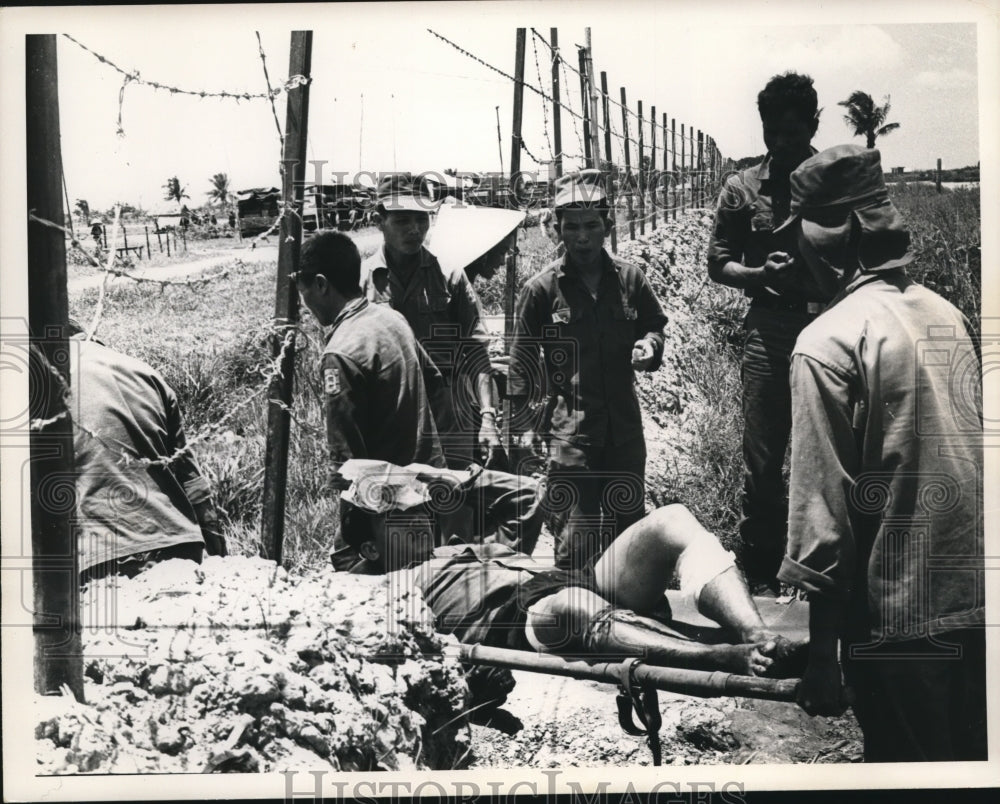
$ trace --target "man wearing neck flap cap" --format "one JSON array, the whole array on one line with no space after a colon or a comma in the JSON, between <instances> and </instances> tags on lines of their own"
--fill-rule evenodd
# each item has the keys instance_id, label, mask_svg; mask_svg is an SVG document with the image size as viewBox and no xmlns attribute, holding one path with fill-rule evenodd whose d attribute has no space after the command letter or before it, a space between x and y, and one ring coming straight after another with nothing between
<instances>
[{"instance_id":1,"label":"man wearing neck flap cap","mask_svg":"<svg viewBox=\"0 0 1000 804\"><path fill-rule=\"evenodd\" d=\"M792 444L788 546L778 578L808 591L810 602L810 656L798 700L809 714L838 714L851 697L842 685L836 647L839 639L845 684L854 692L853 708L864 733L866 762L986 760L985 652L982 559L982 392L979 354L962 313L938 295L907 278L902 268L915 259L903 218L888 196L878 150L843 144L804 161L792 175L792 215L777 233L792 238L803 258L798 277L804 291L830 302L828 309L799 335L791 360Z\"/></svg>"}]
</instances>

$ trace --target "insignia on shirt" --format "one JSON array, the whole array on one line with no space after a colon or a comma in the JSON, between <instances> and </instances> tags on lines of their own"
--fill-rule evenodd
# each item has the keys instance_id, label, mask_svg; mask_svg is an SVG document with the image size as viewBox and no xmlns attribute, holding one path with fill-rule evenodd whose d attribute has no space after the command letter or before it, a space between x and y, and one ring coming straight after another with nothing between
<instances>
[{"instance_id":1,"label":"insignia on shirt","mask_svg":"<svg viewBox=\"0 0 1000 804\"><path fill-rule=\"evenodd\" d=\"M336 395L340 393L341 387L338 371L335 367L326 367L323 372L324 378L324 390L327 395Z\"/></svg>"}]
</instances>

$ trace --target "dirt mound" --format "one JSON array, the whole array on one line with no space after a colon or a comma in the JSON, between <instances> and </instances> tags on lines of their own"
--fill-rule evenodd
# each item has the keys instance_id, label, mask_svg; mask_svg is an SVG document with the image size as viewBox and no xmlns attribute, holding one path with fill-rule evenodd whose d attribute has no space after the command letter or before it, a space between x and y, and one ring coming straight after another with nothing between
<instances>
[{"instance_id":1,"label":"dirt mound","mask_svg":"<svg viewBox=\"0 0 1000 804\"><path fill-rule=\"evenodd\" d=\"M464 716L468 692L459 663L439 654L452 639L436 636L418 592L388 590L384 580L323 570L296 578L262 558L209 558L201 567L179 560L166 562L131 580L91 584L83 596L86 705L65 697L39 698L36 734L39 773L246 772L309 768L360 770L459 767L468 754Z\"/></svg>"}]
</instances>

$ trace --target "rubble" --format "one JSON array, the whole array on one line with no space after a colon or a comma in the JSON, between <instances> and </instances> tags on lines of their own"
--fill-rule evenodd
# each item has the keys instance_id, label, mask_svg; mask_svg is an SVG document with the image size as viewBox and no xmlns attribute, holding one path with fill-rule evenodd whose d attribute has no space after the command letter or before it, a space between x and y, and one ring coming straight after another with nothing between
<instances>
[{"instance_id":1,"label":"rubble","mask_svg":"<svg viewBox=\"0 0 1000 804\"><path fill-rule=\"evenodd\" d=\"M459 663L440 654L453 638L437 636L417 591L390 594L385 579L337 573L327 568L296 578L261 558L209 558L200 568L191 562L169 560L132 579L91 583L84 593L85 705L66 697L40 699L36 730L38 773L265 772L305 766L346 770L451 768L468 756L468 727L462 714L469 693Z\"/></svg>"}]
</instances>

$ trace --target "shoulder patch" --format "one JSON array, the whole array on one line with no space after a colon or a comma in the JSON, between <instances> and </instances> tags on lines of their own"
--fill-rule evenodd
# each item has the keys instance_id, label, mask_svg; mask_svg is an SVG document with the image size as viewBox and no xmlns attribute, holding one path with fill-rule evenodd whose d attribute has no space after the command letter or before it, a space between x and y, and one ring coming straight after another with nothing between
<instances>
[{"instance_id":1,"label":"shoulder patch","mask_svg":"<svg viewBox=\"0 0 1000 804\"><path fill-rule=\"evenodd\" d=\"M336 395L340 393L341 389L340 377L336 367L328 366L323 370L324 392L328 395Z\"/></svg>"}]
</instances>

